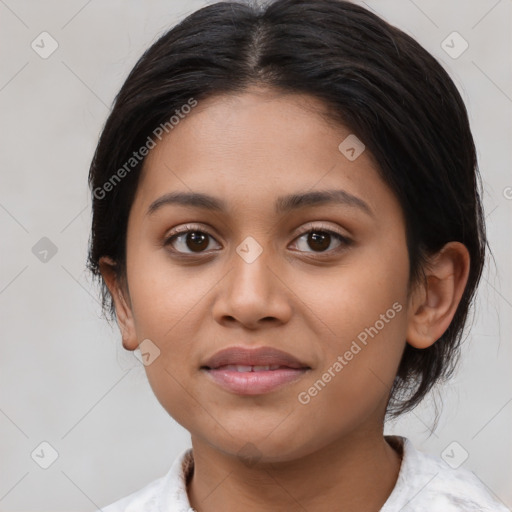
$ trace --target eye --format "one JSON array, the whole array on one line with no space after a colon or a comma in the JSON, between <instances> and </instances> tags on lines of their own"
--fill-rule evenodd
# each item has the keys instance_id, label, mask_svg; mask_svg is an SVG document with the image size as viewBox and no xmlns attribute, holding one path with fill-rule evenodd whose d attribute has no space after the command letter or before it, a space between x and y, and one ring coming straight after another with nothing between
<instances>
[{"instance_id":1,"label":"eye","mask_svg":"<svg viewBox=\"0 0 512 512\"><path fill-rule=\"evenodd\" d=\"M313 226L301 234L297 239L299 241L299 245L304 249L307 245L311 246L314 252L320 253L337 251L339 249L349 245L351 241L339 233L330 229L328 229L320 225L321 226ZM338 246L330 251L327 251L333 240L333 239L338 241Z\"/></svg>"},{"instance_id":2,"label":"eye","mask_svg":"<svg viewBox=\"0 0 512 512\"><path fill-rule=\"evenodd\" d=\"M187 225L166 239L164 243L165 246L173 246L172 251L184 254L197 254L205 251L209 245L209 237L213 239L213 236L206 231L195 226L191 226Z\"/></svg>"},{"instance_id":3,"label":"eye","mask_svg":"<svg viewBox=\"0 0 512 512\"><path fill-rule=\"evenodd\" d=\"M315 252L319 253L332 252L344 247L350 245L351 241L339 233L320 225L311 227L296 238L299 242L300 250L304 252ZM173 252L181 254L199 254L205 252L210 246L210 238L215 240L212 235L203 229L192 225L187 225L173 233L164 241L164 246L171 246ZM338 242L338 246L332 250L327 250L334 240ZM308 251L304 249L307 244L311 246L314 251Z\"/></svg>"}]
</instances>

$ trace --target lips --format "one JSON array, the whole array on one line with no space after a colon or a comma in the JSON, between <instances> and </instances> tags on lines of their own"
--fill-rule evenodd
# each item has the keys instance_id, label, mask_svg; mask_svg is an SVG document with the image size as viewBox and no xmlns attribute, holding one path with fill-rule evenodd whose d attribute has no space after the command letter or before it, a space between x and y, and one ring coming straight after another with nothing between
<instances>
[{"instance_id":1,"label":"lips","mask_svg":"<svg viewBox=\"0 0 512 512\"><path fill-rule=\"evenodd\" d=\"M262 347L254 349L250 349L243 347L237 347L235 346L219 351L206 361L202 367L209 369L218 369L225 366L250 367L271 367L275 370L280 367L298 369L305 368L309 368L308 364L303 363L289 353L270 347ZM249 371L242 369L239 371ZM254 369L252 371L258 371Z\"/></svg>"},{"instance_id":2,"label":"lips","mask_svg":"<svg viewBox=\"0 0 512 512\"><path fill-rule=\"evenodd\" d=\"M290 354L270 347L262 347L255 349L248 349L244 347L231 347L218 352L206 361L201 367L212 381L227 391L240 395L258 395L271 392L302 377L311 368Z\"/></svg>"},{"instance_id":3,"label":"lips","mask_svg":"<svg viewBox=\"0 0 512 512\"><path fill-rule=\"evenodd\" d=\"M224 365L214 369L220 369L241 372L251 372L276 370L282 368L288 368L290 367L278 365L253 365L255 366L249 365Z\"/></svg>"}]
</instances>

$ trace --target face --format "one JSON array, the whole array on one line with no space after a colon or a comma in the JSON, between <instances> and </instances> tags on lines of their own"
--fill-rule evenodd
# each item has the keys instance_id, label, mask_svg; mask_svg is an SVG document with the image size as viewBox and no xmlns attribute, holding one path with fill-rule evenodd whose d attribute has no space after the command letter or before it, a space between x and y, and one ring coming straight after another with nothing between
<instances>
[{"instance_id":1,"label":"face","mask_svg":"<svg viewBox=\"0 0 512 512\"><path fill-rule=\"evenodd\" d=\"M237 96L219 96L203 101L148 154L129 218L127 237L127 275L129 312L123 326L126 348L134 349L144 340L150 340L150 359L159 354L145 369L152 388L163 407L196 438L226 453L237 454L248 442L256 445L259 456L269 460L291 460L352 436L381 432L384 410L405 344L407 325L407 292L409 264L403 215L396 197L378 175L372 155L366 149L356 159L350 150L343 152L338 147L351 133L347 128L327 123L319 113L324 107L317 99L301 95L285 95L254 87ZM248 378L239 368L205 369L206 362L219 351L231 347L253 348L270 347L291 354L303 369L264 370ZM160 200L169 193L211 195L220 207ZM320 201L318 193L309 200L286 201L284 197L342 190L329 201Z\"/></svg>"}]
</instances>

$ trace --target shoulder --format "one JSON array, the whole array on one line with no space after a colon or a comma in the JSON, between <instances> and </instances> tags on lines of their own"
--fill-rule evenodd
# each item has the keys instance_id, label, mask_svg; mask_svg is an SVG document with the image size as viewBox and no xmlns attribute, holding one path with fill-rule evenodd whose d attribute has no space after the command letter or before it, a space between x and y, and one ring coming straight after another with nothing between
<instances>
[{"instance_id":1,"label":"shoulder","mask_svg":"<svg viewBox=\"0 0 512 512\"><path fill-rule=\"evenodd\" d=\"M123 498L100 509L103 512L159 512L163 510L171 512L193 512L188 500L186 488L186 480L193 469L193 461L191 449L186 449L177 456L167 474L149 483L145 486Z\"/></svg>"},{"instance_id":2,"label":"shoulder","mask_svg":"<svg viewBox=\"0 0 512 512\"><path fill-rule=\"evenodd\" d=\"M453 469L441 458L416 449L409 439L399 436L386 436L387 439L402 446L403 452L403 458L399 476L394 489L380 512L446 512L510 512L502 502L492 496L482 481L472 472L463 468Z\"/></svg>"},{"instance_id":3,"label":"shoulder","mask_svg":"<svg viewBox=\"0 0 512 512\"><path fill-rule=\"evenodd\" d=\"M161 493L165 477L161 477L148 484L142 488L120 499L101 509L104 512L133 512L137 511L144 512L157 512L157 501L158 497Z\"/></svg>"}]
</instances>

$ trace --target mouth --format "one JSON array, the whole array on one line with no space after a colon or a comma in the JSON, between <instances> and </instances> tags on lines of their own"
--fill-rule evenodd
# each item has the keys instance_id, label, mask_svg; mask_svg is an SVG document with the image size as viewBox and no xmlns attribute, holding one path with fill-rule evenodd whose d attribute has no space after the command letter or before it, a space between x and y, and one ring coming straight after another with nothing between
<instances>
[{"instance_id":1,"label":"mouth","mask_svg":"<svg viewBox=\"0 0 512 512\"><path fill-rule=\"evenodd\" d=\"M200 367L212 381L227 391L240 395L257 395L269 393L301 378L301 377L312 368L290 354L270 347L262 347L255 349L249 349L239 346L225 349L217 353Z\"/></svg>"},{"instance_id":2,"label":"mouth","mask_svg":"<svg viewBox=\"0 0 512 512\"><path fill-rule=\"evenodd\" d=\"M218 370L224 370L233 371L245 373L243 372L251 372L272 371L280 369L288 369L291 367L276 365L224 365L214 368L202 367L211 370L211 369Z\"/></svg>"}]
</instances>

